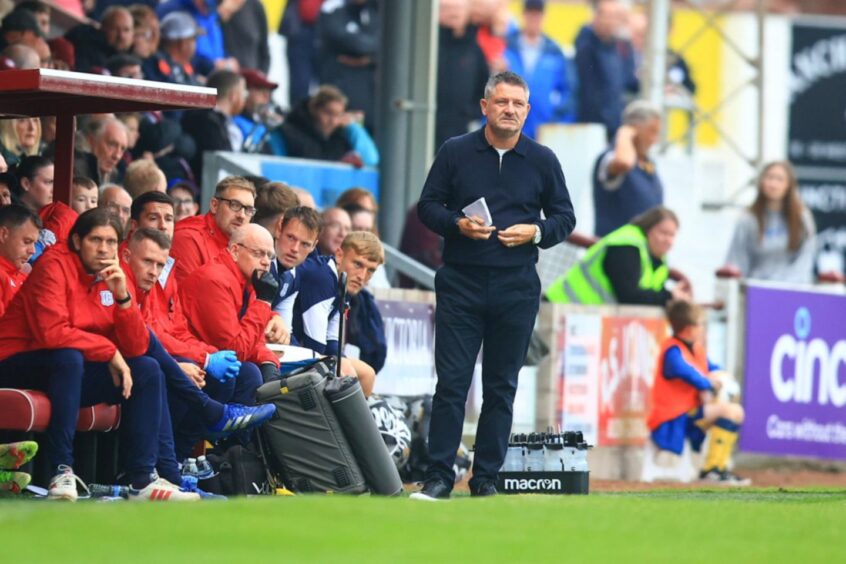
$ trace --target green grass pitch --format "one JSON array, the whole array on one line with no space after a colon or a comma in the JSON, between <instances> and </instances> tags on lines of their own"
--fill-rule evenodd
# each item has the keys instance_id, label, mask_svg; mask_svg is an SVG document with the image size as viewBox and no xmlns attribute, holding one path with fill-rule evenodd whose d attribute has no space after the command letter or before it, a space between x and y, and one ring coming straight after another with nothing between
<instances>
[{"instance_id":1,"label":"green grass pitch","mask_svg":"<svg viewBox=\"0 0 846 564\"><path fill-rule=\"evenodd\" d=\"M354 498L336 496L256 498L194 504L81 502L69 504L40 501L0 501L0 538L5 546L6 561L25 562L145 562L149 564L233 562L247 563L294 562L467 562L475 564L494 562L702 562L713 564L736 562L825 562L846 559L846 491L812 489L797 491L769 490L667 491L562 497L542 496L501 496L490 499L455 498L448 502L428 503L406 499Z\"/></svg>"}]
</instances>

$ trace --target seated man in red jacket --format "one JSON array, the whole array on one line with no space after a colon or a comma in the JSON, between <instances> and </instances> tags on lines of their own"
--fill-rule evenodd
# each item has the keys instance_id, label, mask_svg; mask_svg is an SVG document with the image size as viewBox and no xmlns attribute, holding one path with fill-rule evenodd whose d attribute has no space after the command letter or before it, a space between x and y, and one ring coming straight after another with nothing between
<instances>
[{"instance_id":1,"label":"seated man in red jacket","mask_svg":"<svg viewBox=\"0 0 846 564\"><path fill-rule=\"evenodd\" d=\"M35 251L35 246L38 240L42 222L36 214L25 207L17 205L0 206L0 319L4 315L9 304L24 282L26 275L23 269Z\"/></svg>"},{"instance_id":2,"label":"seated man in red jacket","mask_svg":"<svg viewBox=\"0 0 846 564\"><path fill-rule=\"evenodd\" d=\"M167 442L169 419L163 416L164 377L157 361L146 354L149 346L149 334L117 260L120 226L105 210L90 210L80 216L71 231L67 246L60 244L48 250L37 262L22 291L14 298L0 327L0 385L45 390L52 404L47 450L55 475L51 481L48 496L54 498L76 500L78 479L73 472L73 443L79 408L105 402L122 404L121 439L126 473L133 488L132 499L198 500L199 494L185 492L155 473L161 458L172 459L174 454L161 451L160 438Z\"/></svg>"},{"instance_id":3,"label":"seated man in red jacket","mask_svg":"<svg viewBox=\"0 0 846 564\"><path fill-rule=\"evenodd\" d=\"M177 260L173 272L180 283L197 269L212 260L227 247L232 232L239 227L249 224L256 212L255 203L256 192L253 184L247 179L240 177L226 177L217 184L215 194L210 203L210 211L203 215L191 217L181 221L176 225L171 255Z\"/></svg>"},{"instance_id":4,"label":"seated man in red jacket","mask_svg":"<svg viewBox=\"0 0 846 564\"><path fill-rule=\"evenodd\" d=\"M180 295L191 332L202 340L219 348L233 350L245 364L259 364L265 381L278 373L279 362L276 356L265 344L265 338L274 343L280 338L278 329L285 326L279 316L272 312L270 305L279 291L278 283L270 272L270 266L275 257L273 238L265 228L257 224L251 224L234 231L227 250L198 270L181 283ZM260 376L252 391L262 382Z\"/></svg>"},{"instance_id":5,"label":"seated man in red jacket","mask_svg":"<svg viewBox=\"0 0 846 564\"><path fill-rule=\"evenodd\" d=\"M751 481L737 477L728 468L733 448L745 414L741 405L715 398L721 384L716 374L718 367L709 361L703 345L705 315L701 307L686 301L679 300L670 303L667 308L667 316L674 334L663 343L658 361L652 394L652 407L647 422L653 442L663 452L682 455L685 440L689 440L694 451L699 451L707 433L709 437L708 450L699 478L716 484L739 486L748 485Z\"/></svg>"},{"instance_id":6,"label":"seated man in red jacket","mask_svg":"<svg viewBox=\"0 0 846 564\"><path fill-rule=\"evenodd\" d=\"M205 388L214 395L232 397L236 380L242 370L248 371L244 378L250 379L249 368L243 368L233 351L220 351L194 337L189 331L177 296L168 304L163 304L166 295L160 285L162 271L167 262L171 239L163 232L146 227L141 227L133 231L127 246L122 252L123 266L148 326L153 330L150 354L159 362L165 375L168 391L168 401L174 434L175 451L178 459L189 457L193 447L205 432L216 434L252 428L269 419L276 411L269 405L251 407L237 404L223 404L201 388ZM206 387L206 374L223 385ZM191 358L181 358L187 362L178 364L171 354ZM142 195L155 194L168 198L164 193L152 192ZM182 367L192 370L189 377Z\"/></svg>"}]
</instances>

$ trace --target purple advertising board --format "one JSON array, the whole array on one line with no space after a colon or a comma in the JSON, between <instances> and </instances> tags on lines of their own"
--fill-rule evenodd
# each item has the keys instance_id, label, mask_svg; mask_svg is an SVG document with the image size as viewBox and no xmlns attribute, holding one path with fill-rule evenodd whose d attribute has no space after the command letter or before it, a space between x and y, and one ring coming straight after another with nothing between
<instances>
[{"instance_id":1,"label":"purple advertising board","mask_svg":"<svg viewBox=\"0 0 846 564\"><path fill-rule=\"evenodd\" d=\"M741 431L741 447L742 451L779 455L792 455L831 459L846 459L846 296L774 289L750 286L747 290L746 315L746 346L743 402L746 412L746 420Z\"/></svg>"}]
</instances>

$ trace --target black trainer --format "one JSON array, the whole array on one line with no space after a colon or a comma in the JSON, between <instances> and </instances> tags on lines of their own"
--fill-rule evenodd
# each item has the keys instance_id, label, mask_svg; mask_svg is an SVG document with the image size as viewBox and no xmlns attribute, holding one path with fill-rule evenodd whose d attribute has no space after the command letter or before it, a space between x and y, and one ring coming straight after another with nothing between
<instances>
[{"instance_id":1,"label":"black trainer","mask_svg":"<svg viewBox=\"0 0 846 564\"><path fill-rule=\"evenodd\" d=\"M452 489L450 485L443 481L439 480L432 480L425 482L421 490L410 495L411 499L430 501L434 501L445 500L449 498Z\"/></svg>"},{"instance_id":2,"label":"black trainer","mask_svg":"<svg viewBox=\"0 0 846 564\"><path fill-rule=\"evenodd\" d=\"M494 482L490 481L486 481L481 483L478 487L471 487L471 497L487 497L496 496L498 493Z\"/></svg>"}]
</instances>

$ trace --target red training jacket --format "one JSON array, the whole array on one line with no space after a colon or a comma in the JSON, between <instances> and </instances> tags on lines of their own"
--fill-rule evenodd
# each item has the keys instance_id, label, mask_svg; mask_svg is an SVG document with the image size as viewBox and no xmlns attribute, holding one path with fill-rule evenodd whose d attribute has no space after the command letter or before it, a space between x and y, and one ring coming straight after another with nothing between
<instances>
[{"instance_id":1,"label":"red training jacket","mask_svg":"<svg viewBox=\"0 0 846 564\"><path fill-rule=\"evenodd\" d=\"M87 361L109 362L118 348L126 359L143 355L149 347L149 335L140 311L139 307L119 308L105 282L86 272L78 256L65 245L59 244L48 249L37 261L24 287L13 299L0 326L0 360L18 353L36 350L66 348L80 350Z\"/></svg>"},{"instance_id":2,"label":"red training jacket","mask_svg":"<svg viewBox=\"0 0 846 564\"><path fill-rule=\"evenodd\" d=\"M278 366L279 362L275 354L266 347L264 339L264 329L274 314L266 302L257 300L251 284L245 280L237 265L228 252L221 252L218 256L180 283L180 295L185 316L188 320L189 328L196 337L223 350L233 350L241 360L257 363L271 362ZM245 290L247 292L248 306L244 315L238 318L243 306Z\"/></svg>"},{"instance_id":3,"label":"red training jacket","mask_svg":"<svg viewBox=\"0 0 846 564\"><path fill-rule=\"evenodd\" d=\"M195 216L184 219L176 223L170 255L176 260L175 275L177 281L181 283L196 270L209 262L228 246L229 237L217 226L213 215L208 213L201 216Z\"/></svg>"},{"instance_id":4,"label":"red training jacket","mask_svg":"<svg viewBox=\"0 0 846 564\"><path fill-rule=\"evenodd\" d=\"M20 289L26 278L26 274L22 273L19 268L5 257L0 256L0 319L4 316L6 310L13 298Z\"/></svg>"},{"instance_id":5,"label":"red training jacket","mask_svg":"<svg viewBox=\"0 0 846 564\"><path fill-rule=\"evenodd\" d=\"M56 243L64 243L68 240L70 231L78 218L78 214L71 208L62 202L56 201L45 206L39 211L39 215L43 223L44 228L53 232L56 238Z\"/></svg>"},{"instance_id":6,"label":"red training jacket","mask_svg":"<svg viewBox=\"0 0 846 564\"><path fill-rule=\"evenodd\" d=\"M177 283L173 275L174 261L170 258L157 283L147 292L142 291L137 285L129 265L121 263L129 279L133 285L145 321L156 335L167 352L174 357L186 358L201 366L205 365L206 355L217 352L216 348L198 339L190 332L177 291Z\"/></svg>"},{"instance_id":7,"label":"red training jacket","mask_svg":"<svg viewBox=\"0 0 846 564\"><path fill-rule=\"evenodd\" d=\"M657 365L652 393L652 408L646 424L651 431L663 424L695 408L700 405L700 391L680 378L668 379L663 375L664 361L667 351L673 347L678 347L684 360L704 375L708 374L708 359L704 347L698 343L693 344L693 354L685 343L674 337L670 337L662 345Z\"/></svg>"}]
</instances>

